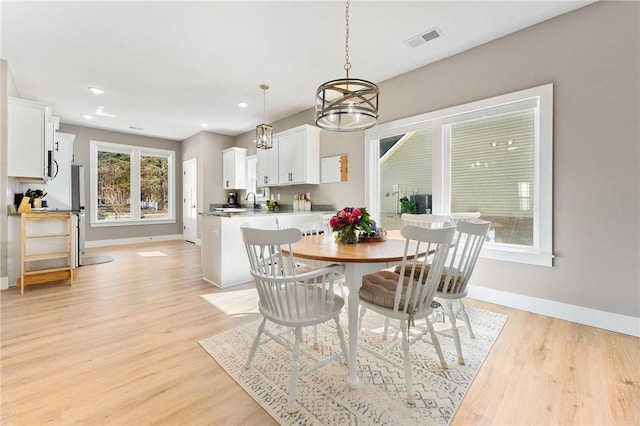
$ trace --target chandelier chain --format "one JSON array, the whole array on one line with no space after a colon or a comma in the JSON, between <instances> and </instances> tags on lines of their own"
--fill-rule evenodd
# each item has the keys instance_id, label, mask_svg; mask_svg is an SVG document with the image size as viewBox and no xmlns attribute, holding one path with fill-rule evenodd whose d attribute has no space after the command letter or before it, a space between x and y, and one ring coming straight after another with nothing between
<instances>
[{"instance_id":1,"label":"chandelier chain","mask_svg":"<svg viewBox=\"0 0 640 426\"><path fill-rule=\"evenodd\" d=\"M349 77L349 71L351 67L349 56L349 11L350 1L348 0L346 2L345 20L346 24L345 29L346 27L345 34L345 63L344 68L347 75L347 80Z\"/></svg>"}]
</instances>

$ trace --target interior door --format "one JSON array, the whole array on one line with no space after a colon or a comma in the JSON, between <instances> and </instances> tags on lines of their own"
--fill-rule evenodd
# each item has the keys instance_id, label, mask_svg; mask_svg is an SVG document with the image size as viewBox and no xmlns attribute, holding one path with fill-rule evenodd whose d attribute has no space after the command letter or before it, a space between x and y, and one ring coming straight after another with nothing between
<instances>
[{"instance_id":1,"label":"interior door","mask_svg":"<svg viewBox=\"0 0 640 426\"><path fill-rule=\"evenodd\" d=\"M196 242L197 238L197 159L194 158L183 162L183 237L185 241Z\"/></svg>"}]
</instances>

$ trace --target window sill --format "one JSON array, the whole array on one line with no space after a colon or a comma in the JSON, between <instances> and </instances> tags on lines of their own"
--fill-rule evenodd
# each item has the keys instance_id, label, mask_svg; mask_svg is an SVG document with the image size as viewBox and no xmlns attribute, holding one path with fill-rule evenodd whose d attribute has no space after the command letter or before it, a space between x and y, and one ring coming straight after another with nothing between
<instances>
[{"instance_id":1,"label":"window sill","mask_svg":"<svg viewBox=\"0 0 640 426\"><path fill-rule=\"evenodd\" d=\"M520 263L529 264L539 266L552 267L554 255L550 254L541 253L524 249L501 247L493 247L489 246L489 243L485 243L480 255L481 258L488 259Z\"/></svg>"}]
</instances>

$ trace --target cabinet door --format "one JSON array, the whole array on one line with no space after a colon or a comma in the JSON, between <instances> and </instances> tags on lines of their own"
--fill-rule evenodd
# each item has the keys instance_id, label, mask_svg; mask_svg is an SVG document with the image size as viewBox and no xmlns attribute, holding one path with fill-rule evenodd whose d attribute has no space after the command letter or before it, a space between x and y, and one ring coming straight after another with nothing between
<instances>
[{"instance_id":1,"label":"cabinet door","mask_svg":"<svg viewBox=\"0 0 640 426\"><path fill-rule=\"evenodd\" d=\"M246 189L246 158L247 150L242 148L231 148L223 151L223 180L222 184L224 189Z\"/></svg>"},{"instance_id":2,"label":"cabinet door","mask_svg":"<svg viewBox=\"0 0 640 426\"><path fill-rule=\"evenodd\" d=\"M280 168L279 172L280 184L319 184L319 141L320 129L308 125L304 125L278 134Z\"/></svg>"},{"instance_id":3,"label":"cabinet door","mask_svg":"<svg viewBox=\"0 0 640 426\"><path fill-rule=\"evenodd\" d=\"M281 184L295 184L304 183L306 179L306 155L304 131L301 131L279 137L279 180Z\"/></svg>"},{"instance_id":4,"label":"cabinet door","mask_svg":"<svg viewBox=\"0 0 640 426\"><path fill-rule=\"evenodd\" d=\"M257 184L260 186L273 186L279 184L278 169L278 160L279 145L278 140L274 137L273 144L273 148L269 149L257 149L257 167L258 173Z\"/></svg>"},{"instance_id":5,"label":"cabinet door","mask_svg":"<svg viewBox=\"0 0 640 426\"><path fill-rule=\"evenodd\" d=\"M229 189L233 188L234 180L234 151L223 151L223 180L222 184L224 189Z\"/></svg>"},{"instance_id":6,"label":"cabinet door","mask_svg":"<svg viewBox=\"0 0 640 426\"><path fill-rule=\"evenodd\" d=\"M45 181L45 154L44 145L45 123L45 105L17 99L10 98L8 102L8 138L7 155L9 159L7 170L7 176L30 180Z\"/></svg>"}]
</instances>

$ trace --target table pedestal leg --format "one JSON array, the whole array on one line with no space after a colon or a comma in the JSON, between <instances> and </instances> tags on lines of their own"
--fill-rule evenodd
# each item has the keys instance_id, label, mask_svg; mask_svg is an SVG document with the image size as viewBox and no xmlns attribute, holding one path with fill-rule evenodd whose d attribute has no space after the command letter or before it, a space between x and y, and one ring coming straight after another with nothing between
<instances>
[{"instance_id":1,"label":"table pedestal leg","mask_svg":"<svg viewBox=\"0 0 640 426\"><path fill-rule=\"evenodd\" d=\"M358 388L359 384L357 356L358 351L359 313L359 290L362 285L362 277L367 274L378 270L387 267L387 263L344 263L346 284L349 290L348 303L348 318L349 322L348 326L349 336L349 373L348 384L349 388L354 389Z\"/></svg>"},{"instance_id":2,"label":"table pedestal leg","mask_svg":"<svg viewBox=\"0 0 640 426\"><path fill-rule=\"evenodd\" d=\"M354 389L358 388L359 384L357 359L358 341L358 322L359 298L358 291L360 286L355 283L349 282L348 311L349 325L348 323L349 335L349 375L348 384L349 388Z\"/></svg>"}]
</instances>

